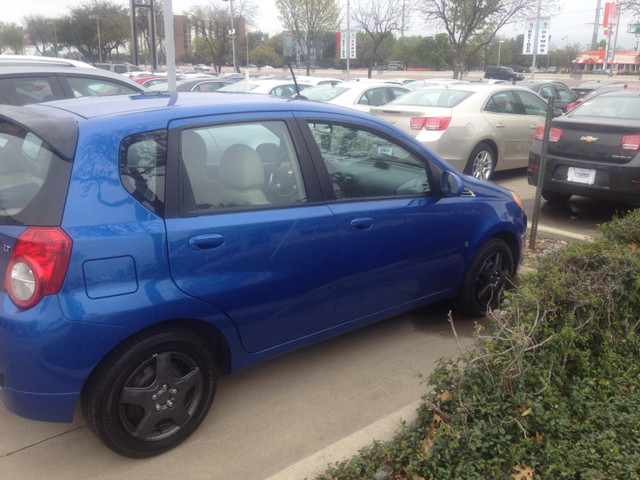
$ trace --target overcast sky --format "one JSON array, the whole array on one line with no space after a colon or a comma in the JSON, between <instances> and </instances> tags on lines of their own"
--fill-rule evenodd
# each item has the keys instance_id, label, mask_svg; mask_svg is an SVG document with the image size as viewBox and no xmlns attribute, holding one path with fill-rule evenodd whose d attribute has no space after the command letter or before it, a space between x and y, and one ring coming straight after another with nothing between
<instances>
[{"instance_id":1,"label":"overcast sky","mask_svg":"<svg viewBox=\"0 0 640 480\"><path fill-rule=\"evenodd\" d=\"M591 43L597 0L561 0L561 14L553 16L551 23L551 48L563 48L566 43L573 44L578 44L585 49ZM54 17L66 14L70 10L70 6L78 5L78 0L18 0L17 3L12 3L11 8L4 8L0 21L7 22L20 23L24 16L36 13L45 16ZM277 17L277 11L275 7L275 0L258 0L257 3L262 11L257 20L257 28L272 35L282 31L282 26ZM617 43L618 49L636 49L637 40L634 35L626 33L627 25L634 20L633 16L623 15ZM205 5L210 3L206 0L172 0L174 14L185 13L193 5ZM426 30L420 20L412 19L411 29L407 30L406 34L413 35L432 35L438 32ZM501 37L511 38L524 33L525 27L524 23L508 26L499 33ZM130 0L112 0L123 5L130 5ZM222 0L212 0L218 3L223 4ZM605 38L600 32L599 40ZM346 5L346 0L341 0L342 5ZM603 8L605 0L601 0ZM600 23L603 18L600 14Z\"/></svg>"}]
</instances>

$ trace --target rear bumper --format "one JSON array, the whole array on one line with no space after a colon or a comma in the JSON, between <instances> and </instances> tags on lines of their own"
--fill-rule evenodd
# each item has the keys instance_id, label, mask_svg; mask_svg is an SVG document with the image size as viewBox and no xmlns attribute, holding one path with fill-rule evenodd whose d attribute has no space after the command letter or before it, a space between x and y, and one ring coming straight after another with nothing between
<instances>
[{"instance_id":1,"label":"rear bumper","mask_svg":"<svg viewBox=\"0 0 640 480\"><path fill-rule=\"evenodd\" d=\"M640 162L634 160L626 164L617 165L584 161L573 159L565 159L548 155L542 183L543 190L567 194L640 205ZM575 182L568 179L569 167L574 167L595 170L595 182L591 185ZM537 185L539 172L540 158L539 152L531 151L529 159L529 166L527 172L528 181L529 185Z\"/></svg>"},{"instance_id":2,"label":"rear bumper","mask_svg":"<svg viewBox=\"0 0 640 480\"><path fill-rule=\"evenodd\" d=\"M58 422L72 422L76 404L84 382L110 345L114 345L122 332L120 328L90 323L69 321L62 316L57 296L45 297L36 307L25 311L15 308L4 291L0 296L0 399L8 410L18 415L31 419Z\"/></svg>"}]
</instances>

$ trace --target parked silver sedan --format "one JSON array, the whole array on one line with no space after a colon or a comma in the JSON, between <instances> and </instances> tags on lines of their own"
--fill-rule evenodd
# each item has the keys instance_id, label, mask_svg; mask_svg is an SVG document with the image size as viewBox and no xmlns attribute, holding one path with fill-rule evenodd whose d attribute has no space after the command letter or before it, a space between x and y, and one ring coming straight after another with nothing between
<instances>
[{"instance_id":1,"label":"parked silver sedan","mask_svg":"<svg viewBox=\"0 0 640 480\"><path fill-rule=\"evenodd\" d=\"M495 171L528 166L529 150L536 128L544 123L547 107L545 100L531 90L507 84L459 84L445 87L431 87L411 92L384 106L370 109L370 113L385 119L413 136L442 157L458 170L482 179L490 179Z\"/></svg>"}]
</instances>

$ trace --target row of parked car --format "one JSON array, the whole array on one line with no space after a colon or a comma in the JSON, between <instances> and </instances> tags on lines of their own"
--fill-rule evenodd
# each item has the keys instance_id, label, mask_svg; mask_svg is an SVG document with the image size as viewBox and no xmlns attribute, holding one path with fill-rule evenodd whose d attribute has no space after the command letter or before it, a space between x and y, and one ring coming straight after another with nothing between
<instances>
[{"instance_id":1,"label":"row of parked car","mask_svg":"<svg viewBox=\"0 0 640 480\"><path fill-rule=\"evenodd\" d=\"M0 108L0 257L0 398L10 412L43 421L71 421L78 401L89 428L112 450L128 457L153 457L175 447L195 432L211 407L219 376L280 354L436 301L448 301L461 312L478 317L497 307L522 258L528 220L518 195L486 180L495 170L537 161L541 130L548 103L534 91L517 85L439 81L413 89L408 82L339 81L296 79L245 79L225 86L239 91L203 94L204 89L167 94L161 86L157 93L130 79L78 65L33 66L2 66L21 102L3 96ZM582 141L576 131L593 120L579 112L602 115L583 144L592 147L606 131L607 162L621 168L637 161L638 144L637 113L622 114L640 100L629 92L603 94L559 117L549 139L558 160L550 182L607 190L600 167L565 168L563 161L577 158L564 141ZM615 119L628 118L619 149ZM294 93L273 86L293 83ZM271 85L257 96L257 85Z\"/></svg>"}]
</instances>

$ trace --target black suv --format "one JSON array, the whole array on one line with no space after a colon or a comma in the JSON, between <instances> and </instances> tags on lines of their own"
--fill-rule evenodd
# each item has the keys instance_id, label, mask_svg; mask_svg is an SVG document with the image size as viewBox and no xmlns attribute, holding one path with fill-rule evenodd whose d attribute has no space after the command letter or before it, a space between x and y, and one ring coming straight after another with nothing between
<instances>
[{"instance_id":1,"label":"black suv","mask_svg":"<svg viewBox=\"0 0 640 480\"><path fill-rule=\"evenodd\" d=\"M524 79L523 74L516 72L513 68L509 67L500 66L490 66L486 68L484 78L491 79L497 79L509 81L519 81Z\"/></svg>"}]
</instances>

